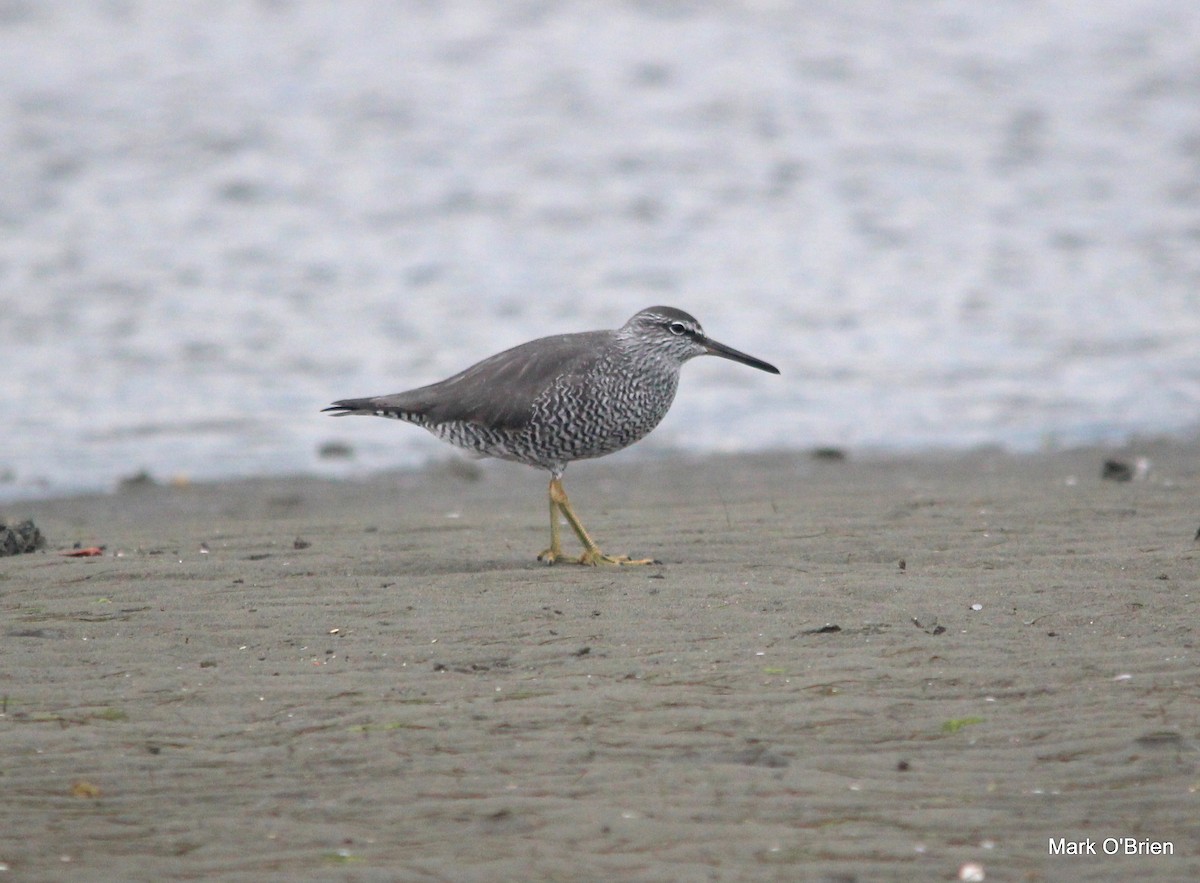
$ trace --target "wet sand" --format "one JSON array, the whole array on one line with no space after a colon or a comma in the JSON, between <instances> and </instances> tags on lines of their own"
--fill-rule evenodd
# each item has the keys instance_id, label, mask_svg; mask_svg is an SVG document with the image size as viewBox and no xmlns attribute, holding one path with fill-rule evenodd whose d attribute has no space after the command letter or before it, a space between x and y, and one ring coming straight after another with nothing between
<instances>
[{"instance_id":1,"label":"wet sand","mask_svg":"<svg viewBox=\"0 0 1200 883\"><path fill-rule=\"evenodd\" d=\"M622 455L571 468L566 485L582 518L608 552L654 555L662 565L618 570L539 565L533 557L547 542L545 479L513 464L454 465L349 484L306 479L134 490L102 497L8 505L6 518L32 517L49 541L45 551L2 559L0 858L12 879L459 881L536 880L953 880L972 862L991 880L1200 879L1200 682L1195 630L1200 573L1200 445L1156 444L1015 458L995 453L821 462L805 455L647 460ZM1171 843L1174 855L1103 855L1105 837ZM1127 483L1100 479L1104 459L1150 459L1147 473ZM1049 856L1050 839L1094 842L1096 857ZM74 544L106 546L101 557L63 557Z\"/></svg>"}]
</instances>

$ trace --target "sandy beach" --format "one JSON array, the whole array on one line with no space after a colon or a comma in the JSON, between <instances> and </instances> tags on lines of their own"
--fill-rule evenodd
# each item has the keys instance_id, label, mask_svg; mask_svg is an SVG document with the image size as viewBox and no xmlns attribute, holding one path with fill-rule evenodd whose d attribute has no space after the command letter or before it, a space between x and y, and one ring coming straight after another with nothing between
<instances>
[{"instance_id":1,"label":"sandy beach","mask_svg":"<svg viewBox=\"0 0 1200 883\"><path fill-rule=\"evenodd\" d=\"M654 556L663 564L638 569L543 567L534 558L548 540L544 477L519 465L464 463L346 483L305 479L132 489L112 495L7 505L6 519L33 518L48 540L44 551L0 559L2 607L0 861L12 880L678 881L955 880L980 868L988 880L1190 880L1200 878L1200 690L1195 646L1200 563L1200 444L1159 443L1018 457L999 453L828 461L805 455L644 459L622 456L571 467L566 485L582 518L606 551ZM1100 478L1109 457L1134 466L1133 481ZM1095 845L1096 856L1050 855L1052 842ZM74 546L104 546L99 557L66 557Z\"/></svg>"}]
</instances>

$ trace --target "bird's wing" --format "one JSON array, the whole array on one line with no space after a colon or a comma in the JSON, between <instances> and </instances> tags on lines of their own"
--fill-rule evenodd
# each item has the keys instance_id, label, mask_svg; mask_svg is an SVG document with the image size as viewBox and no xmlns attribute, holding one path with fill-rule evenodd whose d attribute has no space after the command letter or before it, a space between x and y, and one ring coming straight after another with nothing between
<instances>
[{"instance_id":1,"label":"bird's wing","mask_svg":"<svg viewBox=\"0 0 1200 883\"><path fill-rule=\"evenodd\" d=\"M598 360L612 334L609 330L552 336L529 342L492 356L443 381L406 392L370 399L370 407L376 410L393 410L422 415L432 423L469 422L500 429L516 429L526 424L532 416L534 403L557 379L582 375Z\"/></svg>"}]
</instances>

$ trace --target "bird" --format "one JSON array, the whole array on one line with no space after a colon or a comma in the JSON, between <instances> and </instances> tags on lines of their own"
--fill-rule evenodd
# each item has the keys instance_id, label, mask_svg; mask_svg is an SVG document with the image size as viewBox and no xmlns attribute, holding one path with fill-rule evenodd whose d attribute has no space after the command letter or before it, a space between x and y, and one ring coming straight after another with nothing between
<instances>
[{"instance_id":1,"label":"bird","mask_svg":"<svg viewBox=\"0 0 1200 883\"><path fill-rule=\"evenodd\" d=\"M658 563L654 559L605 554L583 526L564 490L562 479L569 462L606 456L639 441L655 428L666 415L675 398L682 366L696 356L713 355L778 375L776 366L709 338L695 317L675 307L655 306L639 311L618 329L561 334L536 339L491 356L445 380L397 394L337 400L321 411L337 416L362 415L396 419L422 427L444 441L478 455L521 463L549 471L550 546L537 556L544 563L572 562L583 565L644 565ZM564 518L584 550L578 557L565 554L559 527Z\"/></svg>"}]
</instances>

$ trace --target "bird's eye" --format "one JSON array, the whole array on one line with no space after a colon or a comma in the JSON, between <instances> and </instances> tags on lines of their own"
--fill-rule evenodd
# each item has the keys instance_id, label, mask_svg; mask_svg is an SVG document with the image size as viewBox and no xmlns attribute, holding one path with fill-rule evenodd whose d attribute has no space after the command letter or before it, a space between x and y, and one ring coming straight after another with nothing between
<instances>
[{"instance_id":1,"label":"bird's eye","mask_svg":"<svg viewBox=\"0 0 1200 883\"><path fill-rule=\"evenodd\" d=\"M683 335L687 329L684 323L677 321L669 323L668 327L671 333L675 335Z\"/></svg>"}]
</instances>

